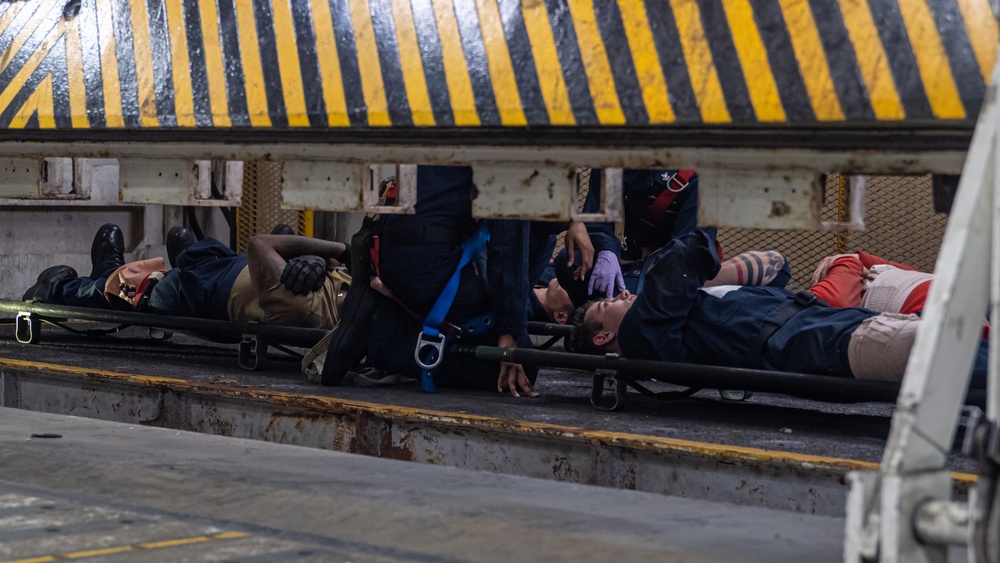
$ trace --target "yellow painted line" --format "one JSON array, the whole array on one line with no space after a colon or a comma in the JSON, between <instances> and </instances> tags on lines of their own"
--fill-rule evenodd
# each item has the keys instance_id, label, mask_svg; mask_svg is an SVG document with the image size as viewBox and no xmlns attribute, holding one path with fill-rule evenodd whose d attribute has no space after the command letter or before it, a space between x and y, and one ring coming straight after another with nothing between
<instances>
[{"instance_id":1,"label":"yellow painted line","mask_svg":"<svg viewBox=\"0 0 1000 563\"><path fill-rule=\"evenodd\" d=\"M421 126L432 126L436 124L431 104L410 3L406 2L391 2L401 67L406 91L414 125Z\"/></svg>"},{"instance_id":2,"label":"yellow painted line","mask_svg":"<svg viewBox=\"0 0 1000 563\"><path fill-rule=\"evenodd\" d=\"M625 30L650 123L672 123L676 119L669 100L668 87L664 78L660 61L653 38L643 0L617 0L620 10Z\"/></svg>"},{"instance_id":3,"label":"yellow painted line","mask_svg":"<svg viewBox=\"0 0 1000 563\"><path fill-rule=\"evenodd\" d=\"M99 44L101 55L101 65L106 125L110 128L123 128L124 124L120 86L113 26L112 6L105 2L96 2Z\"/></svg>"},{"instance_id":4,"label":"yellow painted line","mask_svg":"<svg viewBox=\"0 0 1000 563\"><path fill-rule=\"evenodd\" d=\"M928 6L924 1L910 0L899 3L903 20L906 27L926 93L935 116L940 119L964 119L966 115L952 72L951 67L935 22Z\"/></svg>"},{"instance_id":5,"label":"yellow painted line","mask_svg":"<svg viewBox=\"0 0 1000 563\"><path fill-rule=\"evenodd\" d=\"M328 124L332 127L345 127L350 125L346 107L346 99L343 87L342 76L335 37L333 30L332 14L328 0L310 0L317 44L316 49L318 55L325 104L328 116Z\"/></svg>"},{"instance_id":6,"label":"yellow painted line","mask_svg":"<svg viewBox=\"0 0 1000 563\"><path fill-rule=\"evenodd\" d=\"M315 237L315 224L314 211L307 210L303 212L303 229L302 236L309 237Z\"/></svg>"},{"instance_id":7,"label":"yellow painted line","mask_svg":"<svg viewBox=\"0 0 1000 563\"><path fill-rule=\"evenodd\" d=\"M12 41L5 52L0 57L0 71L4 70L21 49L25 43L35 31L43 19L48 16L56 0L43 0L42 3L28 19Z\"/></svg>"},{"instance_id":8,"label":"yellow painted line","mask_svg":"<svg viewBox=\"0 0 1000 563\"><path fill-rule=\"evenodd\" d=\"M48 53L47 49L39 48L32 53L21 68L0 94L0 112L6 110L29 78L35 71L40 63ZM58 27L53 31L53 35L58 33ZM48 39L44 43L48 44Z\"/></svg>"},{"instance_id":9,"label":"yellow painted line","mask_svg":"<svg viewBox=\"0 0 1000 563\"><path fill-rule=\"evenodd\" d=\"M229 114L227 93L225 80L226 74L219 32L219 19L215 2L199 2L200 15L204 53L206 66L212 120L214 127L231 127L231 120Z\"/></svg>"},{"instance_id":10,"label":"yellow painted line","mask_svg":"<svg viewBox=\"0 0 1000 563\"><path fill-rule=\"evenodd\" d=\"M477 126L481 124L475 102L474 95L453 4L451 0L432 0L434 14L442 50L443 63L455 124L461 126Z\"/></svg>"},{"instance_id":11,"label":"yellow painted line","mask_svg":"<svg viewBox=\"0 0 1000 563\"><path fill-rule=\"evenodd\" d=\"M567 0L575 29L596 113L600 123L606 125L625 124L625 117L622 111L615 87L613 76L602 39L596 21L592 0Z\"/></svg>"},{"instance_id":12,"label":"yellow painted line","mask_svg":"<svg viewBox=\"0 0 1000 563\"><path fill-rule=\"evenodd\" d=\"M988 2L981 0L958 0L958 5L964 21L965 27L981 72L984 82L988 83L991 78L997 55L997 47L1000 41L997 21L994 16Z\"/></svg>"},{"instance_id":13,"label":"yellow painted line","mask_svg":"<svg viewBox=\"0 0 1000 563\"><path fill-rule=\"evenodd\" d=\"M556 47L544 0L523 0L521 5L523 18L531 47L539 81L540 88L551 125L572 125L576 123Z\"/></svg>"},{"instance_id":14,"label":"yellow painted line","mask_svg":"<svg viewBox=\"0 0 1000 563\"><path fill-rule=\"evenodd\" d=\"M85 81L81 42L79 32L79 18L70 21L62 20L60 26L64 28L69 95L71 122L73 128L84 129L89 127L89 120L87 115L86 98L87 94Z\"/></svg>"},{"instance_id":15,"label":"yellow painted line","mask_svg":"<svg viewBox=\"0 0 1000 563\"><path fill-rule=\"evenodd\" d=\"M158 127L155 87L155 80L153 71L154 65L151 49L148 22L148 16L145 0L129 0L131 10L132 36L137 79L141 121L143 126L150 127Z\"/></svg>"},{"instance_id":16,"label":"yellow painted line","mask_svg":"<svg viewBox=\"0 0 1000 563\"><path fill-rule=\"evenodd\" d=\"M187 46L186 27L184 20L182 0L166 0L165 4L171 54L175 115L179 127L195 127L193 92L190 71L190 64Z\"/></svg>"},{"instance_id":17,"label":"yellow painted line","mask_svg":"<svg viewBox=\"0 0 1000 563\"><path fill-rule=\"evenodd\" d=\"M496 433L543 437L631 448L661 454L689 454L731 461L747 461L788 466L803 470L836 471L878 469L878 463L847 459L677 439L598 430L588 430L583 428L391 405L321 396L316 396L189 381L181 379L133 374L6 358L0 358L0 368L38 372L49 376L58 375L85 380L90 383L103 380L145 387L206 394L304 409L328 415L356 415L361 412L388 419L420 422L439 427L470 428ZM976 475L952 473L953 480L970 483L976 481Z\"/></svg>"},{"instance_id":18,"label":"yellow painted line","mask_svg":"<svg viewBox=\"0 0 1000 563\"><path fill-rule=\"evenodd\" d=\"M55 128L52 81L52 77L49 73L39 84L12 119L9 129L23 129L35 111L38 115L39 128L46 129Z\"/></svg>"},{"instance_id":19,"label":"yellow painted line","mask_svg":"<svg viewBox=\"0 0 1000 563\"><path fill-rule=\"evenodd\" d=\"M494 94L502 125L519 126L527 124L503 28L496 0L476 0L479 22Z\"/></svg>"},{"instance_id":20,"label":"yellow painted line","mask_svg":"<svg viewBox=\"0 0 1000 563\"><path fill-rule=\"evenodd\" d=\"M670 0L679 34L683 52L693 89L704 123L729 123L731 119L711 52L701 21L700 10L695 0Z\"/></svg>"},{"instance_id":21,"label":"yellow painted line","mask_svg":"<svg viewBox=\"0 0 1000 563\"><path fill-rule=\"evenodd\" d=\"M290 7L289 0L272 0L272 14L283 94L289 126L294 127L308 127L310 123L304 96L300 62L298 54L294 22ZM320 85L309 85L314 88Z\"/></svg>"},{"instance_id":22,"label":"yellow painted line","mask_svg":"<svg viewBox=\"0 0 1000 563\"><path fill-rule=\"evenodd\" d=\"M867 0L838 0L847 29L856 54L862 77L867 87L872 107L878 120L901 120L905 118L905 112L898 95L891 70L888 64L887 57L870 10Z\"/></svg>"},{"instance_id":23,"label":"yellow painted line","mask_svg":"<svg viewBox=\"0 0 1000 563\"><path fill-rule=\"evenodd\" d=\"M758 122L782 122L787 119L778 91L774 76L767 57L767 52L755 23L752 8L748 0L726 0L723 4L739 60L741 64L751 100Z\"/></svg>"},{"instance_id":24,"label":"yellow painted line","mask_svg":"<svg viewBox=\"0 0 1000 563\"><path fill-rule=\"evenodd\" d=\"M252 0L236 0L236 10L241 59L245 82L249 119L253 127L270 127L271 123L267 101L258 41Z\"/></svg>"},{"instance_id":25,"label":"yellow painted line","mask_svg":"<svg viewBox=\"0 0 1000 563\"><path fill-rule=\"evenodd\" d=\"M159 549L220 540L235 539L247 537L248 533L238 532L225 532L215 534L155 542L151 542L67 553L23 559L5 561L0 563L45 563L63 560L81 559L141 550Z\"/></svg>"},{"instance_id":26,"label":"yellow painted line","mask_svg":"<svg viewBox=\"0 0 1000 563\"><path fill-rule=\"evenodd\" d=\"M391 119L388 112L388 106L377 49L377 45L368 0L354 0L350 2L351 16L354 29L358 64L360 70L363 93L368 110L368 125L373 126L391 126Z\"/></svg>"},{"instance_id":27,"label":"yellow painted line","mask_svg":"<svg viewBox=\"0 0 1000 563\"><path fill-rule=\"evenodd\" d=\"M818 121L843 121L845 117L834 86L825 52L820 39L817 25L807 0L778 0L789 33L792 45L810 100L813 111Z\"/></svg>"}]
</instances>

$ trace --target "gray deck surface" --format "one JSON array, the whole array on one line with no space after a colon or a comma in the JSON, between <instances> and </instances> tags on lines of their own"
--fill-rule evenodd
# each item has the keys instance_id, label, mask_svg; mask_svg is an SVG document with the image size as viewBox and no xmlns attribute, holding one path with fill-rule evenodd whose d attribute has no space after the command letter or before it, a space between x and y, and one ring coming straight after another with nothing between
<instances>
[{"instance_id":1,"label":"gray deck surface","mask_svg":"<svg viewBox=\"0 0 1000 563\"><path fill-rule=\"evenodd\" d=\"M93 558L102 561L436 561L840 561L843 521L838 519L557 482L379 459L314 449L0 408L0 532L0 561L74 554L102 548L113 551Z\"/></svg>"}]
</instances>

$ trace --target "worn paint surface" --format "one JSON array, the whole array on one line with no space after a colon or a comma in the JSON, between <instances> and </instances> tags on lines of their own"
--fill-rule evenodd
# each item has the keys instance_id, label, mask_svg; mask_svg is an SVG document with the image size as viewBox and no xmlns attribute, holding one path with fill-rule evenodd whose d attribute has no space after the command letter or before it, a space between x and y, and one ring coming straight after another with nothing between
<instances>
[{"instance_id":1,"label":"worn paint surface","mask_svg":"<svg viewBox=\"0 0 1000 563\"><path fill-rule=\"evenodd\" d=\"M996 55L998 31L987 0L620 0L616 2L519 0L28 0L0 3L0 129L168 129L245 128L311 130L390 127L435 128L729 124L789 124L819 126L828 123L975 121Z\"/></svg>"},{"instance_id":2,"label":"worn paint surface","mask_svg":"<svg viewBox=\"0 0 1000 563\"><path fill-rule=\"evenodd\" d=\"M873 470L878 464L843 459L569 427L262 390L235 385L202 383L6 359L0 359L0 405L18 408L262 440L403 460L652 492L827 515L842 515L846 472L853 470ZM956 493L963 493L976 476L954 474Z\"/></svg>"}]
</instances>

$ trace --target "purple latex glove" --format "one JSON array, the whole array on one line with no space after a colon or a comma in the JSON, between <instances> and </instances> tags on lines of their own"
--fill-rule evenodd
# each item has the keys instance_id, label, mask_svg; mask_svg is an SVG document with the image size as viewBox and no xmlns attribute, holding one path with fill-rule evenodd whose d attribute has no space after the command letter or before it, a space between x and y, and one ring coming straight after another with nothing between
<instances>
[{"instance_id":1,"label":"purple latex glove","mask_svg":"<svg viewBox=\"0 0 1000 563\"><path fill-rule=\"evenodd\" d=\"M604 250L599 252L596 256L588 288L588 294L602 293L609 299L625 288L624 280L618 258L612 251Z\"/></svg>"}]
</instances>

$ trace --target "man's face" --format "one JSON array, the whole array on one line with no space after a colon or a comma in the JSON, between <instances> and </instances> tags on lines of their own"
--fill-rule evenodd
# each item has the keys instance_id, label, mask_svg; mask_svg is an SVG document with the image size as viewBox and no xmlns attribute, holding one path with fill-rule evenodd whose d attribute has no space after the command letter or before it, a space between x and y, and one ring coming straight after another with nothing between
<instances>
[{"instance_id":1,"label":"man's face","mask_svg":"<svg viewBox=\"0 0 1000 563\"><path fill-rule=\"evenodd\" d=\"M553 319L556 323L565 324L575 310L573 303L569 296L568 292L560 286L558 279L554 278L548 283L544 304L545 308L553 313Z\"/></svg>"},{"instance_id":2,"label":"man's face","mask_svg":"<svg viewBox=\"0 0 1000 563\"><path fill-rule=\"evenodd\" d=\"M616 338L621 322L637 297L626 290L614 298L597 301L587 309L585 316L585 322L589 324L598 324L602 326L601 330L595 337L595 343L599 346Z\"/></svg>"}]
</instances>

